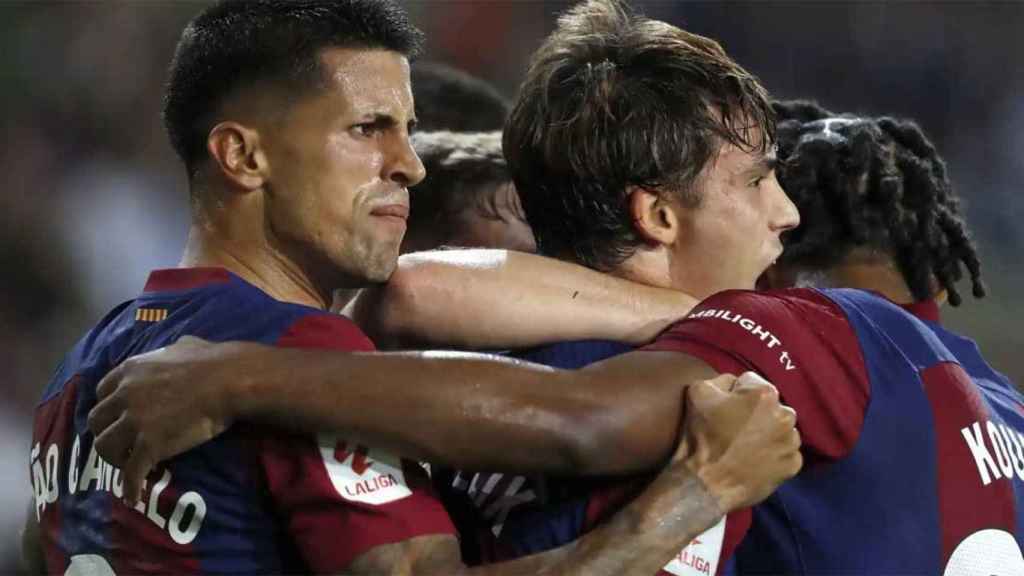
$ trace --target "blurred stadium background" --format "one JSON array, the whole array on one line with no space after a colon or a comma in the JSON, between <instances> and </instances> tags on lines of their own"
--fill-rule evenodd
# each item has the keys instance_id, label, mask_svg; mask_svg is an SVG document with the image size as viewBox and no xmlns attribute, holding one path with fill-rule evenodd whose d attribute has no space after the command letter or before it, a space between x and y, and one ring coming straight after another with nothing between
<instances>
[{"instance_id":1,"label":"blurred stadium background","mask_svg":"<svg viewBox=\"0 0 1024 576\"><path fill-rule=\"evenodd\" d=\"M188 220L184 177L166 141L159 116L163 74L183 25L206 2L157 0L70 2L0 2L0 172L6 188L0 195L0 263L5 271L0 300L0 347L3 351L4 388L0 409L0 574L15 572L17 535L30 494L27 468L32 410L43 386L64 350L111 306L135 294L150 268L176 265ZM637 3L647 14L717 39L778 97L814 97L833 110L900 114L916 118L935 140L965 201L968 219L980 241L990 297L947 312L947 322L978 339L993 365L1024 384L1021 294L1024 287L1023 199L1024 163L1024 3L866 2L862 3L662 1ZM568 2L532 0L424 0L405 3L428 36L427 59L448 62L493 82L512 97L528 56Z\"/></svg>"}]
</instances>

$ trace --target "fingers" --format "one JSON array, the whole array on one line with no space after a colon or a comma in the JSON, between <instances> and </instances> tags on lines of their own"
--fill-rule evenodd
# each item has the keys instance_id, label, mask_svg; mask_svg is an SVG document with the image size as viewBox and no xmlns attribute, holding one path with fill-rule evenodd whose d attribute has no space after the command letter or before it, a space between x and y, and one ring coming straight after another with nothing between
<instances>
[{"instance_id":1,"label":"fingers","mask_svg":"<svg viewBox=\"0 0 1024 576\"><path fill-rule=\"evenodd\" d=\"M129 460L135 443L136 433L127 416L123 415L111 424L98 428L92 428L92 420L90 414L90 426L95 437L94 444L96 450L101 457L109 463L122 468Z\"/></svg>"},{"instance_id":2,"label":"fingers","mask_svg":"<svg viewBox=\"0 0 1024 576\"><path fill-rule=\"evenodd\" d=\"M714 386L723 391L732 391L735 386L738 379L734 374L723 373L710 380L703 381Z\"/></svg>"},{"instance_id":3,"label":"fingers","mask_svg":"<svg viewBox=\"0 0 1024 576\"><path fill-rule=\"evenodd\" d=\"M761 386L768 386L774 388L774 385L757 373L752 371L748 371L741 374L737 379L736 387Z\"/></svg>"},{"instance_id":4,"label":"fingers","mask_svg":"<svg viewBox=\"0 0 1024 576\"><path fill-rule=\"evenodd\" d=\"M124 410L118 401L110 396L98 402L90 411L87 420L87 424L94 436L98 436L113 425L114 423L122 417Z\"/></svg>"},{"instance_id":5,"label":"fingers","mask_svg":"<svg viewBox=\"0 0 1024 576\"><path fill-rule=\"evenodd\" d=\"M790 477L796 476L802 468L803 462L803 457L801 452L798 450L788 457L786 463L789 467L784 472Z\"/></svg>"},{"instance_id":6,"label":"fingers","mask_svg":"<svg viewBox=\"0 0 1024 576\"><path fill-rule=\"evenodd\" d=\"M778 398L778 390L774 385L756 373L748 371L742 374L737 378L732 391L738 393L751 393L767 395L776 399Z\"/></svg>"},{"instance_id":7,"label":"fingers","mask_svg":"<svg viewBox=\"0 0 1024 576\"><path fill-rule=\"evenodd\" d=\"M784 425L790 428L795 428L797 421L797 414L795 410L788 406L780 403L780 419Z\"/></svg>"},{"instance_id":8,"label":"fingers","mask_svg":"<svg viewBox=\"0 0 1024 576\"><path fill-rule=\"evenodd\" d=\"M130 363L133 359L129 359L117 366L104 377L96 388L97 400L100 401L112 394L119 386L124 374L126 364Z\"/></svg>"},{"instance_id":9,"label":"fingers","mask_svg":"<svg viewBox=\"0 0 1024 576\"><path fill-rule=\"evenodd\" d=\"M121 471L124 479L124 498L133 506L141 497L142 488L149 473L156 464L145 444L141 435L130 450L130 456Z\"/></svg>"},{"instance_id":10,"label":"fingers","mask_svg":"<svg viewBox=\"0 0 1024 576\"><path fill-rule=\"evenodd\" d=\"M723 388L724 384L721 376L712 380L708 380L696 381L687 388L687 395L690 402L695 407L699 409L712 405L728 397L728 393Z\"/></svg>"}]
</instances>

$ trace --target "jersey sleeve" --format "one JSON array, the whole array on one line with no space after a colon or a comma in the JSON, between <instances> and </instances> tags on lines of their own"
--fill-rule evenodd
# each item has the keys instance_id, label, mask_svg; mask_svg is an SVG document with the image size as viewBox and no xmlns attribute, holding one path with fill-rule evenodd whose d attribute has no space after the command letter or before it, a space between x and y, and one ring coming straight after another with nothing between
<instances>
[{"instance_id":1,"label":"jersey sleeve","mask_svg":"<svg viewBox=\"0 0 1024 576\"><path fill-rule=\"evenodd\" d=\"M315 573L342 573L355 558L378 546L396 543L418 536L435 534L452 535L455 530L439 499L435 496L426 470L419 464L365 446L355 445L331 434L301 435L267 430L259 436L257 449L271 498L304 563ZM346 351L368 351L373 349L372 342L352 323L343 317L324 314L306 316L295 323L278 339L278 345L291 347L324 348Z\"/></svg>"},{"instance_id":2,"label":"jersey sleeve","mask_svg":"<svg viewBox=\"0 0 1024 576\"><path fill-rule=\"evenodd\" d=\"M859 437L870 393L866 368L856 335L839 306L816 290L796 289L766 292L730 291L717 294L704 301L687 316L664 332L646 350L682 352L701 359L719 372L738 374L745 371L756 371L776 386L783 401L797 412L798 425L808 462L840 459L848 454Z\"/></svg>"}]
</instances>

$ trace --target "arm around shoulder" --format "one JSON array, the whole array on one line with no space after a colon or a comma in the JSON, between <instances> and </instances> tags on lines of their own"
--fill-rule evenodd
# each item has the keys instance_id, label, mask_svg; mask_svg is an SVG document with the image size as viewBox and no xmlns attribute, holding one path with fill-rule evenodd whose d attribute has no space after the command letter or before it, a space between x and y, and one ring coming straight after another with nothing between
<instances>
[{"instance_id":1,"label":"arm around shoulder","mask_svg":"<svg viewBox=\"0 0 1024 576\"><path fill-rule=\"evenodd\" d=\"M403 255L388 284L363 292L353 306L353 317L378 343L400 341L422 346L427 345L472 349L529 347L557 341L593 338L607 339L639 344L650 340L672 321L686 314L697 301L679 292L637 284L570 263L531 254L498 250L447 250Z\"/></svg>"}]
</instances>

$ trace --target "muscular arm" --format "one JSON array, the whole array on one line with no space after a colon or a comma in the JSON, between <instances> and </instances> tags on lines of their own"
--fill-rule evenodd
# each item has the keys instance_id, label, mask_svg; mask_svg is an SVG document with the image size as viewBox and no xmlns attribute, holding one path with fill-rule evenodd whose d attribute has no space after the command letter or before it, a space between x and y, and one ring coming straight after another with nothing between
<instances>
[{"instance_id":1,"label":"muscular arm","mask_svg":"<svg viewBox=\"0 0 1024 576\"><path fill-rule=\"evenodd\" d=\"M598 338L638 344L650 341L672 321L684 316L696 303L695 299L675 291L641 285L569 263L526 253L497 250L455 250L415 253L402 256L388 284L363 291L346 310L381 347L443 346L447 348L480 349L519 348L566 340Z\"/></svg>"},{"instance_id":2,"label":"muscular arm","mask_svg":"<svg viewBox=\"0 0 1024 576\"><path fill-rule=\"evenodd\" d=\"M268 421L302 430L333 430L371 445L388 447L402 454L463 469L565 474L609 474L646 470L665 461L671 451L680 417L678 398L687 384L716 374L699 360L680 354L657 352L633 352L578 371L560 371L528 363L462 353L422 352L383 354L333 354L316 351L274 350L261 355L247 377L221 380L235 383L221 402L231 405L232 419Z\"/></svg>"},{"instance_id":3,"label":"muscular arm","mask_svg":"<svg viewBox=\"0 0 1024 576\"><path fill-rule=\"evenodd\" d=\"M514 560L470 568L463 566L459 558L455 538L432 536L419 537L401 543L378 547L357 559L348 569L352 574L406 574L413 575L450 574L454 576L521 576L526 574L567 576L571 575L590 576L633 574L654 574L693 539L720 519L723 512L698 478L684 466L679 463L666 468L649 487L626 507L596 529L580 539L559 548Z\"/></svg>"},{"instance_id":4,"label":"muscular arm","mask_svg":"<svg viewBox=\"0 0 1024 576\"><path fill-rule=\"evenodd\" d=\"M123 464L137 429L156 422L164 432L151 431L141 441L163 443L162 433L178 436L171 446L160 446L173 454L215 434L236 419L267 422L302 431L335 431L351 439L409 456L460 468L567 474L606 474L646 470L664 461L671 452L680 415L678 398L685 385L715 373L699 360L680 354L657 352L633 352L578 371L558 371L536 365L465 353L421 353L365 354L274 348L245 343L212 344L189 338L173 347L129 360L106 378L99 390L102 397L114 393L94 410L90 424L98 435L97 448L115 464Z\"/></svg>"},{"instance_id":5,"label":"muscular arm","mask_svg":"<svg viewBox=\"0 0 1024 576\"><path fill-rule=\"evenodd\" d=\"M636 499L608 521L580 539L560 548L508 562L465 570L459 573L468 576L512 576L528 574L568 576L573 575L588 576L634 574L654 574L691 541L721 518L723 513L695 476L678 467L670 466Z\"/></svg>"},{"instance_id":6,"label":"muscular arm","mask_svg":"<svg viewBox=\"0 0 1024 576\"><path fill-rule=\"evenodd\" d=\"M723 377L714 382L698 382L688 390L687 417L674 457L649 486L624 509L584 537L561 548L512 561L469 569L460 566L453 537L423 537L375 549L359 558L348 568L363 574L456 574L464 576L510 576L522 574L564 575L651 574L728 511L747 506L766 497L778 483L796 473L800 465L798 437L792 412L778 405L775 391L751 374L738 379ZM728 470L753 468L773 481L733 484L728 480L736 476ZM718 387L731 382L731 392L724 392Z\"/></svg>"}]
</instances>

